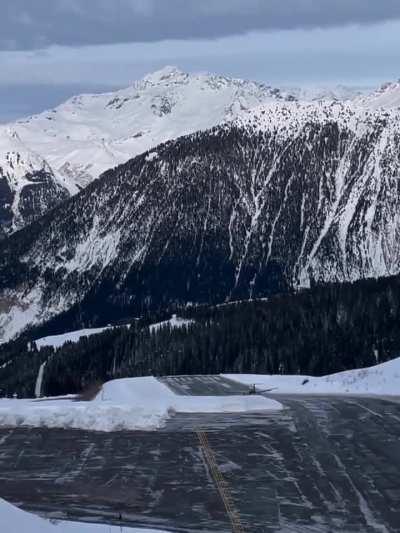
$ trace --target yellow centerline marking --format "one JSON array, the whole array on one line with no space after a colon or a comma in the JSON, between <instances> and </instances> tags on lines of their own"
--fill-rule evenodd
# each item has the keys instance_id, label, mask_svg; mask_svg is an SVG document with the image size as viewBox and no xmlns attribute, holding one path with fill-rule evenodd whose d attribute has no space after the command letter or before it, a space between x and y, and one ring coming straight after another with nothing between
<instances>
[{"instance_id":1,"label":"yellow centerline marking","mask_svg":"<svg viewBox=\"0 0 400 533\"><path fill-rule=\"evenodd\" d=\"M210 446L207 435L206 433L200 430L196 430L196 434L198 438L207 464L209 468L215 484L220 495L231 523L233 533L246 533L241 521L239 513L235 507L230 490L229 485L222 475L215 460L215 456Z\"/></svg>"}]
</instances>

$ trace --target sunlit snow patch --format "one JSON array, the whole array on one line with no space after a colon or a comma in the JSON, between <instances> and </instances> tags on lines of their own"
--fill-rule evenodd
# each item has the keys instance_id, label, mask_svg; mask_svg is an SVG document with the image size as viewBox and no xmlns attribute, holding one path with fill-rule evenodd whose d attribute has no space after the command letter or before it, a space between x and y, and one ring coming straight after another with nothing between
<instances>
[{"instance_id":1,"label":"sunlit snow patch","mask_svg":"<svg viewBox=\"0 0 400 533\"><path fill-rule=\"evenodd\" d=\"M391 395L400 396L400 357L372 367L346 371L322 377L315 377L300 375L270 375L242 374L226 374L225 377L232 379L241 383L251 385L255 384L258 389L279 393L310 394L351 394L374 395Z\"/></svg>"},{"instance_id":2,"label":"sunlit snow patch","mask_svg":"<svg viewBox=\"0 0 400 533\"><path fill-rule=\"evenodd\" d=\"M106 327L98 328L89 328L73 331L58 335L44 337L36 340L35 343L37 348L39 349L43 347L52 347L56 349L61 347L68 342L76 343L83 337L90 337L88 336L99 334L109 329L113 329L111 325Z\"/></svg>"}]
</instances>

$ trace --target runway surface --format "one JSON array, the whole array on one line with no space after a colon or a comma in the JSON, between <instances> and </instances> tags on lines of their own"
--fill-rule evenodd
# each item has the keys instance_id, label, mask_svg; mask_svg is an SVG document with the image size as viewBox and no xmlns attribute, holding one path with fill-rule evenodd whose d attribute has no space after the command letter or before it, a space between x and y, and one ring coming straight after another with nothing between
<instances>
[{"instance_id":1,"label":"runway surface","mask_svg":"<svg viewBox=\"0 0 400 533\"><path fill-rule=\"evenodd\" d=\"M0 496L26 509L48 516L136 526L158 527L180 532L231 532L231 525L196 432L205 433L219 471L228 485L230 495L245 530L250 533L400 532L400 403L385 399L318 396L309 397L273 395L286 407L283 412L215 415L177 415L159 432L97 433L77 430L21 429L0 429ZM186 376L162 380L178 394L242 394L247 388L217 376Z\"/></svg>"}]
</instances>

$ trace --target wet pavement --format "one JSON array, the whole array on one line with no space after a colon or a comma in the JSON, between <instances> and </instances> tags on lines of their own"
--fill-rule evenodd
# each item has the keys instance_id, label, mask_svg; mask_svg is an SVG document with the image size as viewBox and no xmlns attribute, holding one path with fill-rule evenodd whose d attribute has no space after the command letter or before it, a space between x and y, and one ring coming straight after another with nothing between
<instances>
[{"instance_id":1,"label":"wet pavement","mask_svg":"<svg viewBox=\"0 0 400 533\"><path fill-rule=\"evenodd\" d=\"M53 517L138 526L158 527L180 532L231 532L230 523L201 449L196 430L206 433L218 467L229 486L231 496L246 531L250 533L400 532L400 403L374 398L275 396L286 408L283 412L212 415L177 415L159 432L98 433L74 430L22 429L0 429L0 496L29 510ZM163 378L172 389L181 394L242 394L247 388L216 376Z\"/></svg>"}]
</instances>

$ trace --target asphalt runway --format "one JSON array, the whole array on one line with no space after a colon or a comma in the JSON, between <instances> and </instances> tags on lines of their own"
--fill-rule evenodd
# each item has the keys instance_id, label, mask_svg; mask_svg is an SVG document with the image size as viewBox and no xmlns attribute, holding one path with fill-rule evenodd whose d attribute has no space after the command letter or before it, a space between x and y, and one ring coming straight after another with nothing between
<instances>
[{"instance_id":1,"label":"asphalt runway","mask_svg":"<svg viewBox=\"0 0 400 533\"><path fill-rule=\"evenodd\" d=\"M159 432L98 433L74 430L0 429L0 496L28 510L52 517L136 526L158 527L178 532L231 532L229 519L200 445L196 430L205 433L219 470L228 484L230 494L246 533L351 533L400 532L400 404L386 399L365 398L273 396L287 407L283 412L216 415L177 415ZM189 376L162 380L179 394L242 394L247 388L214 376Z\"/></svg>"}]
</instances>

